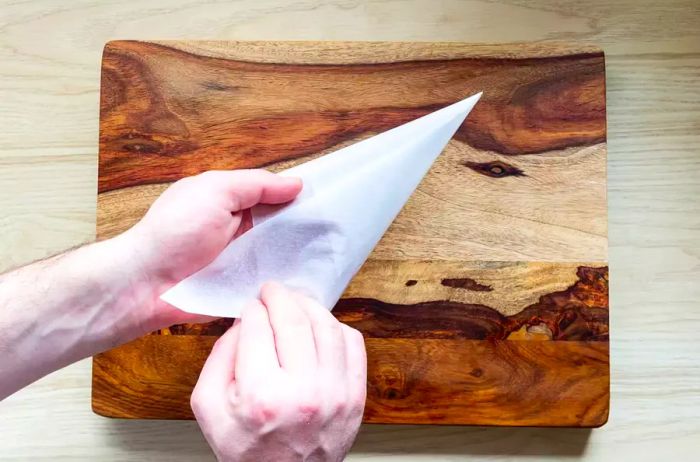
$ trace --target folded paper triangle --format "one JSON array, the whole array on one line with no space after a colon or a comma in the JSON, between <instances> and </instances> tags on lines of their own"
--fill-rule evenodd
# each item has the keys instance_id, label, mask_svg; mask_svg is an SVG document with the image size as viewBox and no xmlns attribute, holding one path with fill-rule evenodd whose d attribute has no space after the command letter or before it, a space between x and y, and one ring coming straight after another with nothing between
<instances>
[{"instance_id":1,"label":"folded paper triangle","mask_svg":"<svg viewBox=\"0 0 700 462\"><path fill-rule=\"evenodd\" d=\"M232 242L213 262L164 293L161 299L187 312L223 317L237 317L245 304L259 297L260 286L267 281L277 281L306 293L331 309L439 155L481 96L480 92L466 99L380 134L334 152L284 171L281 175L301 177L304 185L302 193L291 203L281 206L257 206L252 209L254 227Z\"/></svg>"}]
</instances>

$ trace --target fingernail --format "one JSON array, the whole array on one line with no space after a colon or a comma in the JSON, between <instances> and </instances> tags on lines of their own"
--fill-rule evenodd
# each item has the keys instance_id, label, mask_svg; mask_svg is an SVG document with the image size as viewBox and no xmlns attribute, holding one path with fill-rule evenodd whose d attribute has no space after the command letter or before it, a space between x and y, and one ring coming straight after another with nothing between
<instances>
[{"instance_id":1,"label":"fingernail","mask_svg":"<svg viewBox=\"0 0 700 462\"><path fill-rule=\"evenodd\" d=\"M303 180L299 177L282 177L287 181L291 183L298 184L301 186L303 186Z\"/></svg>"}]
</instances>

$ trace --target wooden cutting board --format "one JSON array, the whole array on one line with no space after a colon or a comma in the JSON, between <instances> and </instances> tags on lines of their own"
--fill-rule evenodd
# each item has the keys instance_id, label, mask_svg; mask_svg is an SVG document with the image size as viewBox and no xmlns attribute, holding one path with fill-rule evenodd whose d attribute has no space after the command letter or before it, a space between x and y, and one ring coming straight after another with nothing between
<instances>
[{"instance_id":1,"label":"wooden cutting board","mask_svg":"<svg viewBox=\"0 0 700 462\"><path fill-rule=\"evenodd\" d=\"M368 354L368 395L364 422L597 427L606 421L609 407L608 284L606 194L606 120L604 55L598 48L581 45L541 44L477 45L450 43L116 42L106 45L102 66L97 234L100 239L110 238L134 224L171 181L207 170L261 167L279 171L408 121L482 90L483 96L334 309L336 317L364 332ZM192 418L188 398L213 342L232 322L223 320L206 325L177 325L95 357L93 373L93 409L101 415L132 418Z\"/></svg>"}]
</instances>

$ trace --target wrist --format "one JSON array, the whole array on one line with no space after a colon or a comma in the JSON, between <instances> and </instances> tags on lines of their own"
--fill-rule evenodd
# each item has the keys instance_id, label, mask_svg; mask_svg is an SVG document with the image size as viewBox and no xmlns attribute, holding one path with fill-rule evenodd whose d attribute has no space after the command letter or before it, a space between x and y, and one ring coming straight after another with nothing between
<instances>
[{"instance_id":1,"label":"wrist","mask_svg":"<svg viewBox=\"0 0 700 462\"><path fill-rule=\"evenodd\" d=\"M206 322L216 319L205 316L194 315L181 311L160 299L160 295L180 281L173 276L168 260L164 261L161 253L151 239L136 225L125 232L105 242L110 248L109 253L117 255L116 274L121 274L122 279L126 282L127 298L128 302L122 308L131 312L139 336L176 324Z\"/></svg>"},{"instance_id":2,"label":"wrist","mask_svg":"<svg viewBox=\"0 0 700 462\"><path fill-rule=\"evenodd\" d=\"M144 241L136 234L130 230L112 238L101 242L95 245L102 246L101 253L110 266L114 280L111 285L118 292L114 297L118 302L113 305L112 309L120 312L114 319L123 319L124 315L128 321L124 327L130 329L134 338L151 332L167 325L168 321L165 317L161 308L162 303L159 299L160 294L167 290L170 284L159 277L147 252L144 248Z\"/></svg>"}]
</instances>

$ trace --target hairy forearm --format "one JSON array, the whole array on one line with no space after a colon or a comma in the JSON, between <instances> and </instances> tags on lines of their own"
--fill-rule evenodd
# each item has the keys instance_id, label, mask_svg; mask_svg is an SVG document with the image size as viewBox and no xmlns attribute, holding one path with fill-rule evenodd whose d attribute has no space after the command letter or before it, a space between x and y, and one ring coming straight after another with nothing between
<instances>
[{"instance_id":1,"label":"hairy forearm","mask_svg":"<svg viewBox=\"0 0 700 462\"><path fill-rule=\"evenodd\" d=\"M150 308L156 296L153 286L139 270L138 259L129 240L131 236L123 235L117 238L85 246L45 260L37 262L0 276L0 328L3 334L0 338L0 400L37 379L61 367L137 337L159 326Z\"/></svg>"},{"instance_id":2,"label":"hairy forearm","mask_svg":"<svg viewBox=\"0 0 700 462\"><path fill-rule=\"evenodd\" d=\"M56 369L135 338L153 330L173 324L204 322L212 319L180 311L157 298L161 293L213 261L235 236L240 226L244 211L259 203L280 204L292 200L302 188L299 179L282 177L261 170L208 172L176 182L161 195L137 224L117 237L38 262L0 276L0 393L0 399Z\"/></svg>"}]
</instances>

